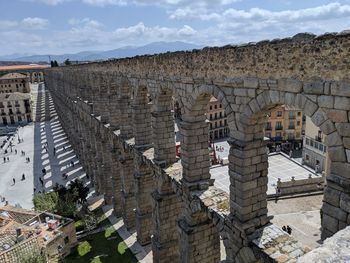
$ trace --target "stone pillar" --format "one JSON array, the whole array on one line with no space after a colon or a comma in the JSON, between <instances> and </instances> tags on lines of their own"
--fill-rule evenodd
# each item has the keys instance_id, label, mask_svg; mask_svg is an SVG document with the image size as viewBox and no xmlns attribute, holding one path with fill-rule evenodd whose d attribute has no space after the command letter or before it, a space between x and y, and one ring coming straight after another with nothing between
<instances>
[{"instance_id":1,"label":"stone pillar","mask_svg":"<svg viewBox=\"0 0 350 263\"><path fill-rule=\"evenodd\" d=\"M174 191L169 180L168 175L163 175L157 174L157 190L152 193L152 196L154 200L153 209L154 219L153 217L154 229L154 234L152 237L152 242L153 262L159 263L162 262L169 262L180 263L179 240L179 236L177 228L177 223L176 219L179 217L181 203L178 197ZM162 173L159 170L158 173Z\"/></svg>"},{"instance_id":2,"label":"stone pillar","mask_svg":"<svg viewBox=\"0 0 350 263\"><path fill-rule=\"evenodd\" d=\"M196 116L183 116L183 120L181 124L182 141L181 142L181 160L183 168L183 176L182 181L183 193L182 197L183 205L181 216L178 222L178 227L180 235L180 250L181 262L218 262L220 259L220 247L219 232L208 217L207 213L201 205L198 195L209 187L209 183L210 175L209 170L210 164L208 146L208 134L209 130L205 115L199 114Z\"/></svg>"},{"instance_id":3,"label":"stone pillar","mask_svg":"<svg viewBox=\"0 0 350 263\"><path fill-rule=\"evenodd\" d=\"M231 227L227 229L228 235L228 239L225 244L227 255L227 259L235 262L235 259L242 249L247 249L251 240L251 235L258 229L269 223L269 219L267 216L267 186L268 180L267 176L268 164L268 160L266 143L263 139L263 126L260 124L246 128L247 135L251 129L254 135L244 140L237 140L233 139L229 140L230 148L229 162L230 188L230 212L228 223Z\"/></svg>"},{"instance_id":4,"label":"stone pillar","mask_svg":"<svg viewBox=\"0 0 350 263\"><path fill-rule=\"evenodd\" d=\"M139 150L135 152L134 161L135 171L134 175L136 190L135 188L136 206L136 221L137 239L141 245L145 245L151 243L152 223L152 206L151 193L153 189L153 185L152 170L143 163L142 156L143 152L151 147L152 138L151 119L150 109L152 104L148 103L147 92L147 88L139 85L137 95L134 97L132 110L134 130L135 148Z\"/></svg>"},{"instance_id":5,"label":"stone pillar","mask_svg":"<svg viewBox=\"0 0 350 263\"><path fill-rule=\"evenodd\" d=\"M157 163L164 162L170 164L176 161L176 154L174 134L174 117L172 111L172 99L170 94L166 96L159 96L155 101L153 105L152 118L153 140L154 144L154 159Z\"/></svg>"},{"instance_id":6,"label":"stone pillar","mask_svg":"<svg viewBox=\"0 0 350 263\"><path fill-rule=\"evenodd\" d=\"M113 203L114 208L114 212L117 217L121 216L122 214L121 196L122 192L121 172L120 169L121 165L119 162L120 152L115 143L114 146L112 153L112 162L111 166L113 191L114 201L114 205Z\"/></svg>"},{"instance_id":7,"label":"stone pillar","mask_svg":"<svg viewBox=\"0 0 350 263\"><path fill-rule=\"evenodd\" d=\"M135 189L134 172L134 162L132 153L127 150L129 149L122 149L121 159L120 160L121 170L122 186L121 197L122 211L123 219L125 224L128 229L135 227L135 213L134 209L136 208Z\"/></svg>"},{"instance_id":8,"label":"stone pillar","mask_svg":"<svg viewBox=\"0 0 350 263\"><path fill-rule=\"evenodd\" d=\"M163 169L157 169L155 172L156 190L152 193L153 201L153 215L154 233L152 237L153 262L180 262L179 245L179 235L177 229L177 219L179 215L181 202L173 190L170 179ZM171 94L167 95L161 95L154 100L152 115L152 125L155 163L164 168L173 164L176 160L175 153L174 119L171 111L172 107L172 101Z\"/></svg>"},{"instance_id":9,"label":"stone pillar","mask_svg":"<svg viewBox=\"0 0 350 263\"><path fill-rule=\"evenodd\" d=\"M107 127L104 127L103 146L103 152L102 156L103 162L103 168L104 188L104 195L105 203L109 205L113 205L114 193L112 181L112 153L113 147L114 146L109 143L108 133L109 131Z\"/></svg>"}]
</instances>

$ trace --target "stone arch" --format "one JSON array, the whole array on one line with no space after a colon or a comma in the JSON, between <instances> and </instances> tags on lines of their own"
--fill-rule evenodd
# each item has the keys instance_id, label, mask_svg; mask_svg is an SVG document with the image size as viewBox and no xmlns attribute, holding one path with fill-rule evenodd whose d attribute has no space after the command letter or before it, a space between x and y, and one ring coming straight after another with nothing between
<instances>
[{"instance_id":1,"label":"stone arch","mask_svg":"<svg viewBox=\"0 0 350 263\"><path fill-rule=\"evenodd\" d=\"M269 221L267 214L267 185L268 165L266 145L263 139L264 136L263 131L267 113L279 105L285 105L294 106L302 111L306 116L310 117L313 123L327 136L326 145L328 146L329 156L331 163L331 175L327 177L327 185L324 194L322 229L322 239L331 235L329 228L336 230L333 233L346 226L345 218L348 214L346 208L339 208L339 204L340 196L339 187L343 182L346 186L345 177L346 169L343 170L343 174L339 171L340 167L344 168L349 164L346 158L345 149L341 136L334 122L327 114L327 109L319 105L318 100L306 93L301 93L287 92L279 90L265 90L249 100L246 104L240 105L238 116L236 120L237 131L231 142L229 171L231 183L230 190L230 216L240 223L246 224L250 224L251 230L240 229L241 236L246 238L249 241L248 237L250 233L266 225ZM342 177L338 177L333 174L338 170ZM234 258L240 249L236 251L229 257ZM334 223L335 227L331 226L330 222ZM325 223L324 217L328 218ZM305 83L301 85L311 85Z\"/></svg>"}]
</instances>

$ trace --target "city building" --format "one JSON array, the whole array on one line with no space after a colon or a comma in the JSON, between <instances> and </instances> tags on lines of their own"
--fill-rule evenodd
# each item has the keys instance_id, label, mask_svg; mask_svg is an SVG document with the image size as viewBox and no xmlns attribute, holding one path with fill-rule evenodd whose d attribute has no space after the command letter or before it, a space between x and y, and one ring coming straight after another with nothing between
<instances>
[{"instance_id":1,"label":"city building","mask_svg":"<svg viewBox=\"0 0 350 263\"><path fill-rule=\"evenodd\" d=\"M4 93L0 94L0 126L3 125L3 126L19 124L24 124L32 121L31 109L30 98L30 93L23 93L15 92L13 93Z\"/></svg>"},{"instance_id":2,"label":"city building","mask_svg":"<svg viewBox=\"0 0 350 263\"><path fill-rule=\"evenodd\" d=\"M19 73L9 73L0 77L0 93L14 93L12 92L28 93L30 92L29 79L28 75L24 75Z\"/></svg>"},{"instance_id":3,"label":"city building","mask_svg":"<svg viewBox=\"0 0 350 263\"><path fill-rule=\"evenodd\" d=\"M224 138L228 136L229 136L229 130L227 122L227 119L224 108L223 108L221 103L214 97L212 96L208 104L208 107L206 115L210 122L209 131L209 138L212 140Z\"/></svg>"},{"instance_id":4,"label":"city building","mask_svg":"<svg viewBox=\"0 0 350 263\"><path fill-rule=\"evenodd\" d=\"M326 135L323 134L319 128L315 125L313 123L309 117L306 117L305 128L305 133L303 145L302 160L304 164L312 168L317 172L320 173L324 171L328 174L327 171L329 166L328 161L327 146L325 145L325 141Z\"/></svg>"},{"instance_id":5,"label":"city building","mask_svg":"<svg viewBox=\"0 0 350 263\"><path fill-rule=\"evenodd\" d=\"M293 107L285 105L282 105L275 108L269 115L268 121L266 123L264 131L266 136L270 139L269 147L273 148L277 145L281 145L282 148L287 151L292 150L296 150L301 149L302 145L303 125L303 115L302 111Z\"/></svg>"},{"instance_id":6,"label":"city building","mask_svg":"<svg viewBox=\"0 0 350 263\"><path fill-rule=\"evenodd\" d=\"M65 256L69 254L72 247L73 247L77 244L77 240L74 222L72 219L66 218L53 214L45 212L42 213L9 206L0 207L0 262L13 263L19 263L25 255L34 251L44 254L48 261L59 256Z\"/></svg>"},{"instance_id":7,"label":"city building","mask_svg":"<svg viewBox=\"0 0 350 263\"><path fill-rule=\"evenodd\" d=\"M10 65L0 66L0 76L4 74L11 73L19 73L24 75L28 77L29 82L34 83L39 83L43 81L44 81L44 77L43 70L48 68L51 66L46 64L42 65L38 64L30 64L28 65Z\"/></svg>"}]
</instances>

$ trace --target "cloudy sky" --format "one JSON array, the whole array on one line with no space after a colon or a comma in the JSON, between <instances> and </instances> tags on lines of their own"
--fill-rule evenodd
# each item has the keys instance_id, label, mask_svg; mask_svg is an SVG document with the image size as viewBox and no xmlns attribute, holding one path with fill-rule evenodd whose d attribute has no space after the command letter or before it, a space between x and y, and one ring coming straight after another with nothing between
<instances>
[{"instance_id":1,"label":"cloudy sky","mask_svg":"<svg viewBox=\"0 0 350 263\"><path fill-rule=\"evenodd\" d=\"M16 53L39 54L49 53L58 54L91 50L105 50L112 49L127 45L142 45L157 41L173 41L177 40L202 45L224 45L230 43L239 43L291 36L299 32L312 32L318 34L325 32L341 31L350 28L350 0L335 1L321 0L162 0L24 0L0 0L0 7L1 12L0 21L0 55Z\"/></svg>"}]
</instances>

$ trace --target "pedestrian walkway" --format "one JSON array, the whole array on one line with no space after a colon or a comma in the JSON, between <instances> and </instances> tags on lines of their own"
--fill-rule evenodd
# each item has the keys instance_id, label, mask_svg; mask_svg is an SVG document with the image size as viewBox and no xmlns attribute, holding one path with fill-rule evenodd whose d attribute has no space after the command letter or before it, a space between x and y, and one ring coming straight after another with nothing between
<instances>
[{"instance_id":1,"label":"pedestrian walkway","mask_svg":"<svg viewBox=\"0 0 350 263\"><path fill-rule=\"evenodd\" d=\"M12 205L20 205L21 207L29 209L33 207L32 199L35 190L37 193L51 190L57 184L67 186L69 182L79 177L83 180L88 187L91 183L87 180L86 175L75 154L65 134L57 117L52 99L48 91L45 90L44 85L31 85L31 91L33 107L33 119L38 121L27 125L18 129L15 135L10 138L10 139L0 152L0 195ZM18 143L18 138L23 139L23 142ZM12 144L12 153L9 144L11 140ZM4 157L10 159L4 163ZM25 175L25 180L21 180L24 173ZM25 155L21 155L21 151L25 151ZM25 161L29 157L30 162ZM0 205L6 204L3 201ZM17 149L17 154L14 153ZM15 184L12 180L15 179Z\"/></svg>"}]
</instances>

